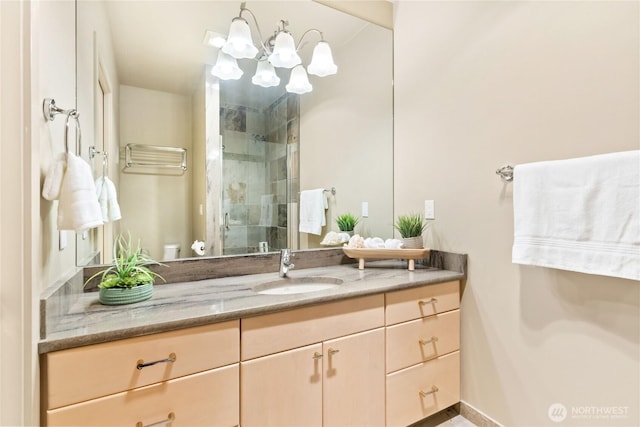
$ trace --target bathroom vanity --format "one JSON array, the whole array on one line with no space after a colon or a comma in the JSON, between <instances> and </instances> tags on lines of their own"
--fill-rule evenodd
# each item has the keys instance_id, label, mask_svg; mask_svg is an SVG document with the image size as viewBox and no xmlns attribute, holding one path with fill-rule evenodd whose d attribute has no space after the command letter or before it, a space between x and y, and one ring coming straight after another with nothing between
<instances>
[{"instance_id":1,"label":"bathroom vanity","mask_svg":"<svg viewBox=\"0 0 640 427\"><path fill-rule=\"evenodd\" d=\"M42 374L42 425L170 425L279 426L283 425L330 426L337 425L406 426L459 402L460 391L459 330L460 272L423 268L409 273L405 268L370 268L360 272L354 264L293 271L291 277L331 277L343 280L341 285L323 291L289 295L263 295L254 290L275 277L274 273L224 278L156 287L154 299L133 306L109 307L97 305L94 293L82 294L40 343Z\"/></svg>"}]
</instances>

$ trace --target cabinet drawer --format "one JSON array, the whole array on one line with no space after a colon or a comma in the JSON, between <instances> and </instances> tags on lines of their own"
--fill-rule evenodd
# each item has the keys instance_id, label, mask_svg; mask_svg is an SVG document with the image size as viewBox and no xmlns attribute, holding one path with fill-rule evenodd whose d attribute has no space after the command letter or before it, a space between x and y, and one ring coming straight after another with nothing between
<instances>
[{"instance_id":1,"label":"cabinet drawer","mask_svg":"<svg viewBox=\"0 0 640 427\"><path fill-rule=\"evenodd\" d=\"M386 293L386 306L385 317L386 325L390 325L431 315L459 308L459 281L453 281L437 284L427 285L421 287Z\"/></svg>"},{"instance_id":2,"label":"cabinet drawer","mask_svg":"<svg viewBox=\"0 0 640 427\"><path fill-rule=\"evenodd\" d=\"M459 351L438 358L388 375L386 395L387 407L387 426L406 426L446 408L460 401L460 368Z\"/></svg>"},{"instance_id":3,"label":"cabinet drawer","mask_svg":"<svg viewBox=\"0 0 640 427\"><path fill-rule=\"evenodd\" d=\"M455 310L439 314L387 327L386 332L386 372L390 373L443 355L459 349L460 345L460 310Z\"/></svg>"},{"instance_id":4,"label":"cabinet drawer","mask_svg":"<svg viewBox=\"0 0 640 427\"><path fill-rule=\"evenodd\" d=\"M52 410L47 411L47 426L123 426L150 425L168 419L171 413L175 418L170 426L234 426L239 424L239 369L238 364L199 373L176 379Z\"/></svg>"},{"instance_id":5,"label":"cabinet drawer","mask_svg":"<svg viewBox=\"0 0 640 427\"><path fill-rule=\"evenodd\" d=\"M383 326L384 322L384 295L378 294L369 296L297 309L250 318L242 319L242 346L241 355L242 361L319 342Z\"/></svg>"},{"instance_id":6,"label":"cabinet drawer","mask_svg":"<svg viewBox=\"0 0 640 427\"><path fill-rule=\"evenodd\" d=\"M43 394L45 408L51 409L99 397L238 362L239 358L239 321L227 322L111 342L49 353L43 356L44 379ZM163 362L138 369L139 362L146 363L168 359L171 355L175 355L175 362Z\"/></svg>"}]
</instances>

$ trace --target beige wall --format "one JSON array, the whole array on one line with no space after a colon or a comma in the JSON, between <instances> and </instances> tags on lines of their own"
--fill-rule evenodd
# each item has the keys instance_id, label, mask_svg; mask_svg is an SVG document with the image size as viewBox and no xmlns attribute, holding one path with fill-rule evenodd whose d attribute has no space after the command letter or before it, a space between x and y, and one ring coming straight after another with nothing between
<instances>
[{"instance_id":1,"label":"beige wall","mask_svg":"<svg viewBox=\"0 0 640 427\"><path fill-rule=\"evenodd\" d=\"M123 153L126 143L187 148L188 169L183 175L168 175L165 170L161 173L143 174L121 173L119 194L122 217L120 227L123 232L129 231L135 240L140 239L142 247L156 259L162 259L164 244L180 243L182 255L190 253L192 224L191 208L192 204L191 186L192 142L192 97L121 85L120 90L120 142Z\"/></svg>"},{"instance_id":2,"label":"beige wall","mask_svg":"<svg viewBox=\"0 0 640 427\"><path fill-rule=\"evenodd\" d=\"M334 58L338 67L338 75L310 79L314 87L313 92L300 96L301 113L300 148L300 189L305 190L316 188L336 188L338 194L329 197L330 207L327 213L327 227L323 229L323 234L330 230L338 231L334 216L349 212L361 217L362 202L369 202L369 216L356 226L356 232L368 236L391 237L393 233L392 223L393 209L391 202L393 196L392 141L393 136L392 99L392 68L382 59L380 68L372 67L370 46L375 44L377 51L389 56L392 48L392 39L390 31L369 24L346 45L334 48ZM322 237L300 232L301 248L318 247Z\"/></svg>"},{"instance_id":3,"label":"beige wall","mask_svg":"<svg viewBox=\"0 0 640 427\"><path fill-rule=\"evenodd\" d=\"M617 420L568 418L560 425L603 426L640 425L640 356L640 289L638 282L548 269L513 265L510 260L513 233L512 184L503 184L493 171L501 165L580 156L639 148L640 135L639 84L639 2L411 2L399 1L395 10L395 211L422 208L424 199L435 199L436 217L426 242L434 248L469 253L469 274L462 300L462 399L507 426L554 426L546 414L551 403L562 403L569 409L587 407L628 407L627 417Z\"/></svg>"}]
</instances>

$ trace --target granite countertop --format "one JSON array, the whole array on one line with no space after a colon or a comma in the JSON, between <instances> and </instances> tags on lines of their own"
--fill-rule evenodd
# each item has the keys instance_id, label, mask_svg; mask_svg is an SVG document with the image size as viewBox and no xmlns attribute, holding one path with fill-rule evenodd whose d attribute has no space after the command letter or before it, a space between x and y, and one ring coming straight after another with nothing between
<instances>
[{"instance_id":1,"label":"granite countertop","mask_svg":"<svg viewBox=\"0 0 640 427\"><path fill-rule=\"evenodd\" d=\"M283 295L265 295L254 292L252 288L258 285L279 279L278 273L265 273L154 286L154 296L149 300L129 305L115 306L100 305L97 292L81 293L65 313L46 325L46 334L39 343L39 353L43 353L161 332L253 316L337 300L465 278L463 273L426 267L418 268L414 271L408 271L405 263L393 261L368 263L365 270L358 270L357 265L337 265L290 271L289 277L296 278L314 276L342 278L343 283L335 288L310 293Z\"/></svg>"}]
</instances>

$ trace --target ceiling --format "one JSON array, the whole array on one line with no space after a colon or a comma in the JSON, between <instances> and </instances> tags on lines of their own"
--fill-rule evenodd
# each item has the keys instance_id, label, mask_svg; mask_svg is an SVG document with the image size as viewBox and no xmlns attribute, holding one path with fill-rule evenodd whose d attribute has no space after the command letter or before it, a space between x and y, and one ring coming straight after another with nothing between
<instances>
[{"instance_id":1,"label":"ceiling","mask_svg":"<svg viewBox=\"0 0 640 427\"><path fill-rule=\"evenodd\" d=\"M114 0L105 2L120 83L128 85L180 94L191 94L202 76L203 64L214 64L217 54L217 49L203 44L205 31L209 30L226 35L231 21L240 11L240 1L187 1ZM256 16L263 37L267 38L272 34L281 19L289 20L288 28L297 42L306 29L316 28L322 31L335 52L370 23L309 0L291 0L286 1L249 1L246 5ZM300 51L303 63L309 63L313 45L319 40L318 35L311 33ZM258 44L258 31L246 11L243 15L249 22L254 40Z\"/></svg>"}]
</instances>

